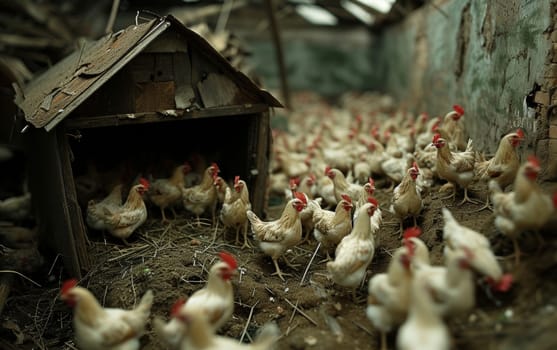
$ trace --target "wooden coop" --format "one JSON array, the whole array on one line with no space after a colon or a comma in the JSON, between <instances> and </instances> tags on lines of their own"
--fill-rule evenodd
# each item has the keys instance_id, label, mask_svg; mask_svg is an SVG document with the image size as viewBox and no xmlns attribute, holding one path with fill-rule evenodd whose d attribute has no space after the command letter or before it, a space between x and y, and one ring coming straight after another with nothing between
<instances>
[{"instance_id":1,"label":"wooden coop","mask_svg":"<svg viewBox=\"0 0 557 350\"><path fill-rule=\"evenodd\" d=\"M30 186L44 232L43 239L47 246L62 255L66 268L71 275L80 276L90 265L86 248L86 228L83 215L87 201L101 192L93 190L103 185L105 174L118 169L120 178L131 182L134 176L150 174L154 177L168 177L174 167L193 157L206 163L218 162L223 178L228 180L239 174L248 183L253 209L260 214L263 208L270 150L270 108L283 106L271 94L261 89L245 75L235 69L204 39L170 15L132 26L83 45L69 56L38 77L17 94L16 101L27 122L30 171ZM82 189L83 178L88 178L90 191Z\"/></svg>"}]
</instances>

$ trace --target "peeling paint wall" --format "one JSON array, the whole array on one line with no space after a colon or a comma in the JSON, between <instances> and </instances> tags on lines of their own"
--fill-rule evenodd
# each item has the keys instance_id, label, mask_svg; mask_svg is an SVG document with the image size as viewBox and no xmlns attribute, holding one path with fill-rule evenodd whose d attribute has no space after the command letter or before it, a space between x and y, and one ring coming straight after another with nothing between
<instances>
[{"instance_id":1,"label":"peeling paint wall","mask_svg":"<svg viewBox=\"0 0 557 350\"><path fill-rule=\"evenodd\" d=\"M414 13L402 23L388 29L374 42L376 55L372 61L374 88L381 91L389 92L410 108L427 111L435 116L449 110L455 102L465 107L467 127L478 148L490 152L494 151L501 136L512 128L522 127L528 132L528 146L530 153L535 147L535 142L540 139L539 130L546 128L542 120L523 106L525 98L535 84L543 85L548 53L551 46L549 35L551 24L550 0L494 0L490 1L470 0L434 0L436 7L427 5Z\"/></svg>"}]
</instances>

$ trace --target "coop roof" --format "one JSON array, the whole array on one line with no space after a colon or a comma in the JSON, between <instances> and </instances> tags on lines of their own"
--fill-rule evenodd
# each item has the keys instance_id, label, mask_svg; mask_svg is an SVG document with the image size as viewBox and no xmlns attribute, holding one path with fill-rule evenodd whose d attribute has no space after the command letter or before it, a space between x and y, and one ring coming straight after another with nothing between
<instances>
[{"instance_id":1,"label":"coop roof","mask_svg":"<svg viewBox=\"0 0 557 350\"><path fill-rule=\"evenodd\" d=\"M281 103L268 92L259 88L256 84L245 75L237 70L204 39L196 33L186 27L173 17L169 15L136 25L131 26L119 32L108 35L96 41L83 43L80 48L29 83L22 91L16 91L15 101L24 113L26 120L38 129L44 127L48 132L58 124L160 35L170 29L180 32L193 50L198 50L202 55L210 56L218 63L220 68L242 89L271 107L282 107Z\"/></svg>"}]
</instances>

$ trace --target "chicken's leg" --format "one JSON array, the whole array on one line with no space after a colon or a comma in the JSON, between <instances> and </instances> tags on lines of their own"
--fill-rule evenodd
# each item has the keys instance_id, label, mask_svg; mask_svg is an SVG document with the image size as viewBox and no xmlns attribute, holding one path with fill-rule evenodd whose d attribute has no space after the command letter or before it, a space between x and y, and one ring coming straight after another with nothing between
<instances>
[{"instance_id":1,"label":"chicken's leg","mask_svg":"<svg viewBox=\"0 0 557 350\"><path fill-rule=\"evenodd\" d=\"M472 211L469 213L473 213L482 211L486 209L490 209L488 210L493 211L493 209L490 203L490 199L489 196L486 196L486 200L485 205L480 208Z\"/></svg>"},{"instance_id":2,"label":"chicken's leg","mask_svg":"<svg viewBox=\"0 0 557 350\"><path fill-rule=\"evenodd\" d=\"M512 236L511 238L513 243L514 248L515 262L515 267L518 267L519 263L520 265L520 260L521 250L518 243L517 237Z\"/></svg>"},{"instance_id":3,"label":"chicken's leg","mask_svg":"<svg viewBox=\"0 0 557 350\"><path fill-rule=\"evenodd\" d=\"M177 214L174 208L174 207L171 206L170 209L171 210L173 214L173 218L175 219L177 218Z\"/></svg>"},{"instance_id":4,"label":"chicken's leg","mask_svg":"<svg viewBox=\"0 0 557 350\"><path fill-rule=\"evenodd\" d=\"M162 220L161 218L161 223L165 223L170 221L166 218L165 212L165 209L161 206L160 208L161 214Z\"/></svg>"},{"instance_id":5,"label":"chicken's leg","mask_svg":"<svg viewBox=\"0 0 557 350\"><path fill-rule=\"evenodd\" d=\"M467 188L464 188L464 196L463 200L458 204L461 205L462 205L467 202L474 204L479 204L480 202L476 200L471 199L468 195L468 193Z\"/></svg>"},{"instance_id":6,"label":"chicken's leg","mask_svg":"<svg viewBox=\"0 0 557 350\"><path fill-rule=\"evenodd\" d=\"M249 242L248 235L248 222L246 221L244 225L243 234L244 239L244 243L241 248L241 249L248 248L248 249L253 247L251 245Z\"/></svg>"},{"instance_id":7,"label":"chicken's leg","mask_svg":"<svg viewBox=\"0 0 557 350\"><path fill-rule=\"evenodd\" d=\"M382 331L381 332L381 350L387 350L387 345L386 332Z\"/></svg>"},{"instance_id":8,"label":"chicken's leg","mask_svg":"<svg viewBox=\"0 0 557 350\"><path fill-rule=\"evenodd\" d=\"M278 263L277 259L273 259L275 258L272 259L275 266L276 272L271 274L274 275L278 275L281 280L284 281L285 281L283 275L289 275L291 274L283 273L282 273L278 264Z\"/></svg>"}]
</instances>

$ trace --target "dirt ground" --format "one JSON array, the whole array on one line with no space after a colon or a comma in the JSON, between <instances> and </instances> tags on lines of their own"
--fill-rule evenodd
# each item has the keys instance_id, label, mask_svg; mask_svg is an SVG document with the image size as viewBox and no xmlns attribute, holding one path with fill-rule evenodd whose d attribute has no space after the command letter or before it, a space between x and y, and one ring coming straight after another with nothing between
<instances>
[{"instance_id":1,"label":"dirt ground","mask_svg":"<svg viewBox=\"0 0 557 350\"><path fill-rule=\"evenodd\" d=\"M271 274L274 270L271 260L255 248L242 250L234 246L232 234L222 237L222 227L212 228L206 220L199 229L190 218L180 217L168 225L160 225L158 211L152 210L149 221L130 238L131 245L127 247L114 240L92 235L90 251L95 266L80 283L90 289L104 305L130 308L148 288L154 290L155 298L152 314L167 319L170 307L178 297L189 295L204 285L208 267L215 261L217 251L226 250L235 255L239 261L240 275L233 281L235 292L235 309L233 317L219 333L246 341L267 321L276 320L282 333L277 349L377 349L379 336L364 314L367 284L358 292L363 301L354 303L350 294L327 279L325 265L317 263L325 257L320 252L308 265L317 245L313 240L289 251L289 258L301 266L294 270L284 265L283 270L291 274L285 283ZM450 324L455 349L557 349L557 338L555 334L557 295L557 240L547 232L544 246L539 248L534 235L523 235L520 243L526 254L519 268L514 268L513 258L500 258L505 271L513 273L516 281L511 291L505 294L491 295L478 283L477 306L468 316L453 320ZM60 260L53 257L45 263L44 269L31 277L41 288L18 277L1 317L0 349L73 349L71 319L73 314L58 298L59 284L67 277ZM419 222L424 232L421 237L430 249L433 263L441 263L443 221L440 208L453 205L439 200L436 185L425 199L425 208ZM451 207L458 221L486 234L498 255L505 256L513 253L510 241L496 232L490 211L472 212L477 206L467 205L460 207ZM393 218L383 209L385 223L378 235L378 245L365 282L374 274L385 271L391 253L399 244L397 226L388 224ZM150 328L142 339L143 349L165 349ZM379 187L376 194L384 208L390 195ZM269 209L269 219L280 214L281 206ZM395 347L395 332L388 337L389 348ZM303 282L302 277L309 264L309 268ZM219 237L212 242L213 232Z\"/></svg>"}]
</instances>

